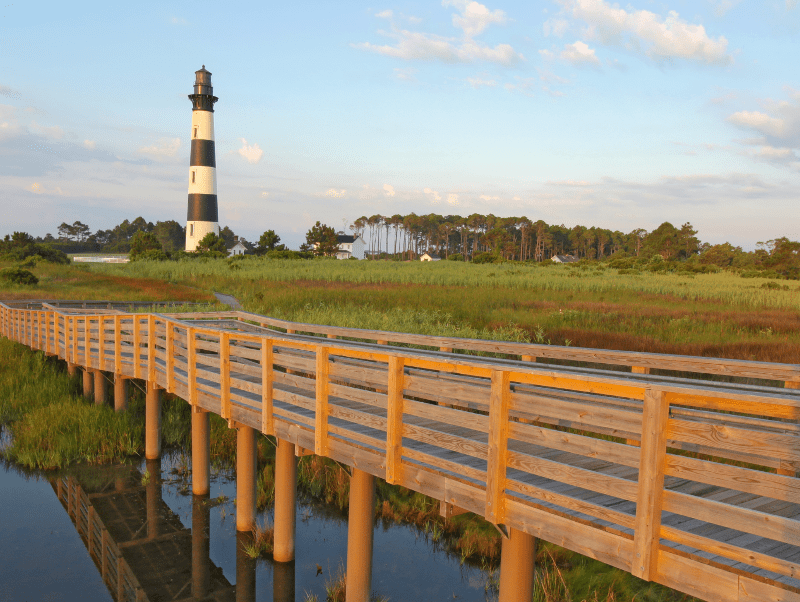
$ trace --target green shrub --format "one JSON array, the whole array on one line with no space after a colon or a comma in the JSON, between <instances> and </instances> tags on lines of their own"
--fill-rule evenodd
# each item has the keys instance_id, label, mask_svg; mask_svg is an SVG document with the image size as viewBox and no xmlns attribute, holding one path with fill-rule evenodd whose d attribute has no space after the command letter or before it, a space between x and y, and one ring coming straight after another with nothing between
<instances>
[{"instance_id":1,"label":"green shrub","mask_svg":"<svg viewBox=\"0 0 800 602\"><path fill-rule=\"evenodd\" d=\"M7 268L0 270L0 278L13 284L32 286L38 284L39 280L34 274L27 270L17 267Z\"/></svg>"}]
</instances>

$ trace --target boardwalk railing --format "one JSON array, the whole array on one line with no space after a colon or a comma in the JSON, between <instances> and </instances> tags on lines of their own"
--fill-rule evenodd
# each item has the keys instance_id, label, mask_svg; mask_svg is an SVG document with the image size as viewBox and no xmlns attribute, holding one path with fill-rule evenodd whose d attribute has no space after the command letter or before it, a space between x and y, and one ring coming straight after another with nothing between
<instances>
[{"instance_id":1,"label":"boardwalk railing","mask_svg":"<svg viewBox=\"0 0 800 602\"><path fill-rule=\"evenodd\" d=\"M706 600L800 600L800 411L800 366L433 337L299 324L241 312L202 314L130 314L106 307L87 314L45 303L24 309L0 303L0 331L4 336L79 366L148 381L233 423L247 426L442 501L444 507L476 512L506 532L513 528ZM590 363L591 367L536 363L540 359Z\"/></svg>"}]
</instances>

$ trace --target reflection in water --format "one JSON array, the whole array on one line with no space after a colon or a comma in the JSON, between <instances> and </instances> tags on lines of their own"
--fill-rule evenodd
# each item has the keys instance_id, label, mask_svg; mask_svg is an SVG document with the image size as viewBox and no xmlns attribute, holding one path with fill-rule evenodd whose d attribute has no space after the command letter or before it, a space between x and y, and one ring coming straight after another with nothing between
<instances>
[{"instance_id":1,"label":"reflection in water","mask_svg":"<svg viewBox=\"0 0 800 602\"><path fill-rule=\"evenodd\" d=\"M295 561L285 562L286 563L277 562L273 563L273 602L295 602Z\"/></svg>"},{"instance_id":2,"label":"reflection in water","mask_svg":"<svg viewBox=\"0 0 800 602\"><path fill-rule=\"evenodd\" d=\"M122 469L128 474L117 474L108 479L90 483L76 476L62 477L50 482L80 535L112 596L116 601L197 600L212 599L222 601L240 599L219 568L213 565L209 556L209 505L207 498L199 496L193 505L192 530L184 528L179 518L162 499L161 467L159 460L148 460L146 476L129 467ZM241 600L254 601L255 567L248 565L252 593Z\"/></svg>"},{"instance_id":3,"label":"reflection in water","mask_svg":"<svg viewBox=\"0 0 800 602\"><path fill-rule=\"evenodd\" d=\"M179 473L168 456L161 462L148 462L141 471L131 467L90 467L68 477L51 478L51 484L114 600L135 602L164 600L218 602L266 600L293 602L314 593L320 601L325 598L325 583L333 578L346 559L347 523L341 513L328 507L301 504L298 513L297 556L294 562L284 563L250 559L242 549L252 535L236 534L233 521L235 484L224 472L212 478L213 499L208 496L193 496L184 472ZM492 599L482 570L459 565L458 559L441 553L412 527L376 526L375 538L373 589L394 601L448 599L477 602Z\"/></svg>"},{"instance_id":4,"label":"reflection in water","mask_svg":"<svg viewBox=\"0 0 800 602\"><path fill-rule=\"evenodd\" d=\"M252 558L245 552L245 548L253 543L253 535L249 532L236 532L236 602L254 602L256 593L256 559Z\"/></svg>"}]
</instances>

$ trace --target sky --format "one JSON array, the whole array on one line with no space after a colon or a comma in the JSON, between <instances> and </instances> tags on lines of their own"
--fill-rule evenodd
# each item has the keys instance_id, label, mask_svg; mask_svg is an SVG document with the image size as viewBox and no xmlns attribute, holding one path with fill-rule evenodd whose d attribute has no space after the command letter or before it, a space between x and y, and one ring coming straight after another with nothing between
<instances>
[{"instance_id":1,"label":"sky","mask_svg":"<svg viewBox=\"0 0 800 602\"><path fill-rule=\"evenodd\" d=\"M80 220L96 231L142 215L147 221L186 220L193 73L204 65L213 75L219 220L252 242L269 228L295 249L317 219L341 230L362 215L492 213L498 217L523 216L553 224L594 226L623 231L691 222L706 243L730 242L751 251L758 242L784 236L800 240L800 2L796 0L638 0L618 4L604 0L488 1L444 0L369 3L340 2L12 2L0 3L0 235L16 231L57 235L58 224Z\"/></svg>"}]
</instances>

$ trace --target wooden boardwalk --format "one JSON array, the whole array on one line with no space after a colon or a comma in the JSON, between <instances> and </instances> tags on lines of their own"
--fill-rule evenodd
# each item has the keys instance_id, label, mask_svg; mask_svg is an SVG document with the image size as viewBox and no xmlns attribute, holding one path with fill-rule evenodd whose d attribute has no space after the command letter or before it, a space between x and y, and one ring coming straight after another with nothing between
<instances>
[{"instance_id":1,"label":"wooden boardwalk","mask_svg":"<svg viewBox=\"0 0 800 602\"><path fill-rule=\"evenodd\" d=\"M443 501L444 510L463 509L483 516L502 531L513 528L705 600L800 601L800 365L777 364L445 338L298 324L237 311L205 314L132 313L125 305L33 301L0 303L0 334L74 364L152 382L198 407L322 455Z\"/></svg>"}]
</instances>

